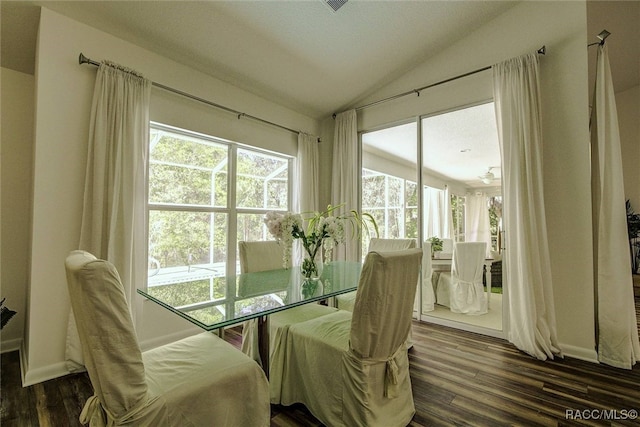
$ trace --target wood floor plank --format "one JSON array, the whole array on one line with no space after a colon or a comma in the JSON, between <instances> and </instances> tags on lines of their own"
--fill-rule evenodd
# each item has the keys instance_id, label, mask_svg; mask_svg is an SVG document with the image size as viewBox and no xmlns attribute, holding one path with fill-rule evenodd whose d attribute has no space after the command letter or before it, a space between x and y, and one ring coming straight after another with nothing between
<instances>
[{"instance_id":1,"label":"wood floor plank","mask_svg":"<svg viewBox=\"0 0 640 427\"><path fill-rule=\"evenodd\" d=\"M409 353L411 379L416 413L410 425L415 427L486 426L639 426L639 420L624 420L567 419L567 411L601 411L640 410L640 363L630 370L619 369L569 358L540 361L520 351L511 344L503 340L432 324L414 322L413 334L414 346ZM20 369L18 352L2 354L1 375L2 383L0 413L0 425L21 427L56 426L79 426L78 416L87 398L93 394L87 373L70 375L25 388L20 385ZM281 406L272 404L271 425L275 427L318 427L322 425L303 405ZM239 348L241 341L241 331L238 327L226 329L224 339ZM636 298L636 305L640 311L640 298Z\"/></svg>"}]
</instances>

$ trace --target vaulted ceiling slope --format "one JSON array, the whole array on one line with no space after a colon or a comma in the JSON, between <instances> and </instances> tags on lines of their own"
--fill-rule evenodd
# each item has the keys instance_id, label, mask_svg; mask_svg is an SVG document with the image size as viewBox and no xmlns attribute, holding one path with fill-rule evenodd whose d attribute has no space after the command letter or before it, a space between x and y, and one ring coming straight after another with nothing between
<instances>
[{"instance_id":1,"label":"vaulted ceiling slope","mask_svg":"<svg viewBox=\"0 0 640 427\"><path fill-rule=\"evenodd\" d=\"M350 0L335 13L323 0L199 1L61 1L1 0L2 27L0 58L3 67L33 74L39 6L45 7L184 64L314 118L324 118L334 112L358 105L360 101L514 6L520 1L461 1L405 0L392 1ZM640 56L640 1L590 1L587 5L589 41L597 41L594 36L605 27L613 33L608 41L616 91L626 90L640 83L638 60Z\"/></svg>"},{"instance_id":2,"label":"vaulted ceiling slope","mask_svg":"<svg viewBox=\"0 0 640 427\"><path fill-rule=\"evenodd\" d=\"M373 1L351 0L335 13L321 0L298 1L2 1L2 66L32 73L38 4L126 40L315 118L321 118L352 105L515 5L514 1Z\"/></svg>"}]
</instances>

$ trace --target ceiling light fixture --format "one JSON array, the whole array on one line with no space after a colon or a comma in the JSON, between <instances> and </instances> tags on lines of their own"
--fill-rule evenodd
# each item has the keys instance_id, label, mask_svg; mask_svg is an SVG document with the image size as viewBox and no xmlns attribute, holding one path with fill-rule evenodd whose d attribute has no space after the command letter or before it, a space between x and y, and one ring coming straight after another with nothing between
<instances>
[{"instance_id":1,"label":"ceiling light fixture","mask_svg":"<svg viewBox=\"0 0 640 427\"><path fill-rule=\"evenodd\" d=\"M495 178L495 175L490 171L494 168L493 167L489 167L487 172L479 177L485 185L486 184L491 184Z\"/></svg>"}]
</instances>

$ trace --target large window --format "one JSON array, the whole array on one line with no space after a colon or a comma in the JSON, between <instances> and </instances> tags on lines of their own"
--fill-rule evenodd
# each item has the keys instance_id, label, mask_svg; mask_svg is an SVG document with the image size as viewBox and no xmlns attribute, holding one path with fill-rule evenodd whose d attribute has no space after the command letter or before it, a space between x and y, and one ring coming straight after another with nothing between
<instances>
[{"instance_id":1,"label":"large window","mask_svg":"<svg viewBox=\"0 0 640 427\"><path fill-rule=\"evenodd\" d=\"M149 293L177 306L192 307L194 311L201 311L200 317L215 319L228 308L241 309L225 303L234 291L233 284L226 283L226 277L238 272L237 241L242 240L266 240L270 238L262 219L268 210L287 210L289 205L291 158L251 148L224 140L180 130L152 123L150 139L148 207L148 238L149 271L147 287Z\"/></svg>"},{"instance_id":2,"label":"large window","mask_svg":"<svg viewBox=\"0 0 640 427\"><path fill-rule=\"evenodd\" d=\"M417 220L418 216L417 201L417 187L416 183L386 174L363 168L362 173L362 210L372 215L375 219L379 228L380 238L417 238ZM366 254L371 236L363 235L362 244L362 253Z\"/></svg>"}]
</instances>

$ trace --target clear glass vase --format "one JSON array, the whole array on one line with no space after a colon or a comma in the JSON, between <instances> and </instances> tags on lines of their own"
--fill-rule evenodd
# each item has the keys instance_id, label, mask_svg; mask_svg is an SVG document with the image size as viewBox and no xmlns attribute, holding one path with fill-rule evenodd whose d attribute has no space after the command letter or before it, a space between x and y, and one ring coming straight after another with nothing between
<instances>
[{"instance_id":1,"label":"clear glass vase","mask_svg":"<svg viewBox=\"0 0 640 427\"><path fill-rule=\"evenodd\" d=\"M301 295L303 299L306 299L317 296L322 295L323 291L323 285L321 279L323 268L323 261L322 256L319 252L313 260L308 256L304 257L301 267Z\"/></svg>"},{"instance_id":2,"label":"clear glass vase","mask_svg":"<svg viewBox=\"0 0 640 427\"><path fill-rule=\"evenodd\" d=\"M322 274L323 268L323 261L321 251L319 251L313 259L307 255L305 255L300 268L303 279L320 278Z\"/></svg>"}]
</instances>

